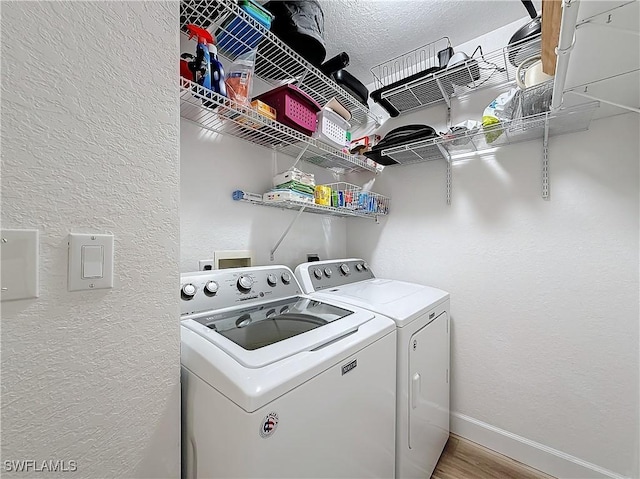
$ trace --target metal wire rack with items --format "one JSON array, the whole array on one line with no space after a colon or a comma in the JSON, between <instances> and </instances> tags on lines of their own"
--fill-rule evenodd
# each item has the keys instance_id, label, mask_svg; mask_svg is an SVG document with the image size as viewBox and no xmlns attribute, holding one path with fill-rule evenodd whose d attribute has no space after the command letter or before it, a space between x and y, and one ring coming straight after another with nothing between
<instances>
[{"instance_id":1,"label":"metal wire rack with items","mask_svg":"<svg viewBox=\"0 0 640 479\"><path fill-rule=\"evenodd\" d=\"M262 194L256 194L238 190L233 192L233 200L247 202L257 205L299 210L306 212L341 217L355 217L371 219L377 222L379 216L386 216L389 212L391 198L374 192L365 190L359 186L344 182L338 182L322 185L316 185L314 198L307 199L295 194L280 190L275 190Z\"/></svg>"},{"instance_id":2,"label":"metal wire rack with items","mask_svg":"<svg viewBox=\"0 0 640 479\"><path fill-rule=\"evenodd\" d=\"M236 189L231 195L234 200L250 203L256 205L295 210L298 212L283 233L270 252L270 257L273 262L276 251L303 212L340 217L354 217L370 219L378 223L380 216L386 216L389 212L390 198L346 182L338 182L313 186L314 196L299 193L304 188L296 187L285 188L283 184L263 194L252 193ZM283 181L295 179L305 181L303 185L312 186L313 180L307 181L301 177L314 176L293 170L274 176L274 184Z\"/></svg>"},{"instance_id":3,"label":"metal wire rack with items","mask_svg":"<svg viewBox=\"0 0 640 479\"><path fill-rule=\"evenodd\" d=\"M180 20L182 33L188 36L188 24L195 24L207 29L215 36L220 55L231 61L250 50L256 50L255 76L273 86L293 82L322 106L326 104L335 97L352 115L352 123L356 125L378 124L378 118L369 111L366 100L362 101L356 98L318 68L313 65L286 44L269 30L267 22L261 20L258 14L254 17L241 8L237 3L230 0L184 0L180 2L181 8ZM251 8L257 8L254 3Z\"/></svg>"},{"instance_id":4,"label":"metal wire rack with items","mask_svg":"<svg viewBox=\"0 0 640 479\"><path fill-rule=\"evenodd\" d=\"M254 109L222 96L191 81L181 77L180 82L181 87L180 94L181 117L213 132L232 136L265 147L275 149L289 155L298 156L306 161L329 168L337 168L342 172L365 171L376 172L376 163L359 156L347 154L333 147L267 117Z\"/></svg>"}]
</instances>

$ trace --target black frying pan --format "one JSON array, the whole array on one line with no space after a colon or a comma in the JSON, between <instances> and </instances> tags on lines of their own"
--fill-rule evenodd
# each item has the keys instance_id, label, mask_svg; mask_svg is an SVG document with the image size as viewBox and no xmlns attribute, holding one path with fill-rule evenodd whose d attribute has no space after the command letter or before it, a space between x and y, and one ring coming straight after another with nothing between
<instances>
[{"instance_id":1,"label":"black frying pan","mask_svg":"<svg viewBox=\"0 0 640 479\"><path fill-rule=\"evenodd\" d=\"M521 0L528 12L531 18L529 22L516 31L511 38L508 45L508 57L511 64L517 67L524 59L536 53L535 48L532 52L531 45L527 41L536 36L541 34L542 28L541 16L538 16L532 1L530 0Z\"/></svg>"}]
</instances>

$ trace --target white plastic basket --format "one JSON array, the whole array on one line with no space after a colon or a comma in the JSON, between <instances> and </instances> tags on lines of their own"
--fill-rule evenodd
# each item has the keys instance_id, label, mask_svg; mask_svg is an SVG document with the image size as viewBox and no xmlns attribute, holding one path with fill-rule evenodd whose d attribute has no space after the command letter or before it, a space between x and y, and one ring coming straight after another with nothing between
<instances>
[{"instance_id":1,"label":"white plastic basket","mask_svg":"<svg viewBox=\"0 0 640 479\"><path fill-rule=\"evenodd\" d=\"M338 148L343 148L346 144L346 133L350 127L350 124L343 118L332 110L324 107L320 112L317 113L317 127L316 131L313 135L313 137Z\"/></svg>"}]
</instances>

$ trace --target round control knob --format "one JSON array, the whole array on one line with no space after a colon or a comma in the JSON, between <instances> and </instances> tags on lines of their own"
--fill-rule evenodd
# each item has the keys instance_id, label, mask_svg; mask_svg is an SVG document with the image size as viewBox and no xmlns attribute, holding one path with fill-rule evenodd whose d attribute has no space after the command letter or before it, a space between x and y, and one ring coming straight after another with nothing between
<instances>
[{"instance_id":1,"label":"round control knob","mask_svg":"<svg viewBox=\"0 0 640 479\"><path fill-rule=\"evenodd\" d=\"M368 262L367 264L366 262L362 264L363 267L366 272L367 270L368 272L369 268Z\"/></svg>"},{"instance_id":2,"label":"round control knob","mask_svg":"<svg viewBox=\"0 0 640 479\"><path fill-rule=\"evenodd\" d=\"M340 272L344 275L349 275L350 273L350 269L348 265L344 263L340 265Z\"/></svg>"},{"instance_id":3,"label":"round control knob","mask_svg":"<svg viewBox=\"0 0 640 479\"><path fill-rule=\"evenodd\" d=\"M360 272L363 270L363 265L359 263L357 264L356 265L356 269L359 273Z\"/></svg>"},{"instance_id":4,"label":"round control knob","mask_svg":"<svg viewBox=\"0 0 640 479\"><path fill-rule=\"evenodd\" d=\"M189 283L184 285L183 285L181 289L182 296L188 299L192 299L196 292L196 288L193 284Z\"/></svg>"},{"instance_id":5,"label":"round control knob","mask_svg":"<svg viewBox=\"0 0 640 479\"><path fill-rule=\"evenodd\" d=\"M267 283L271 286L275 286L277 283L277 277L274 275L276 274L269 274L267 277Z\"/></svg>"},{"instance_id":6,"label":"round control knob","mask_svg":"<svg viewBox=\"0 0 640 479\"><path fill-rule=\"evenodd\" d=\"M218 290L218 283L214 281L208 281L205 285L204 290L205 288L205 293L211 294L215 294Z\"/></svg>"},{"instance_id":7,"label":"round control knob","mask_svg":"<svg viewBox=\"0 0 640 479\"><path fill-rule=\"evenodd\" d=\"M332 272L331 268L328 268L328 267L324 269L324 273L327 278L330 278L332 274Z\"/></svg>"},{"instance_id":8,"label":"round control knob","mask_svg":"<svg viewBox=\"0 0 640 479\"><path fill-rule=\"evenodd\" d=\"M281 276L282 282L285 284L289 284L291 281L291 276L288 272L284 272Z\"/></svg>"},{"instance_id":9,"label":"round control knob","mask_svg":"<svg viewBox=\"0 0 640 479\"><path fill-rule=\"evenodd\" d=\"M241 291L245 292L250 291L253 284L253 279L249 276L242 275L238 278L237 285L238 289Z\"/></svg>"},{"instance_id":10,"label":"round control knob","mask_svg":"<svg viewBox=\"0 0 640 479\"><path fill-rule=\"evenodd\" d=\"M322 277L322 272L319 268L315 268L317 269L314 269L314 275L317 279L321 279Z\"/></svg>"}]
</instances>

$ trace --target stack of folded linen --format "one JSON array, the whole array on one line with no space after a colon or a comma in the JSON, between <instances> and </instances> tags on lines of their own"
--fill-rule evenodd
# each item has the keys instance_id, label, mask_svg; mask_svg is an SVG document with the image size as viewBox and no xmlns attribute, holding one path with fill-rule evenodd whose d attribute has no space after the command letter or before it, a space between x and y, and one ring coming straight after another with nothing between
<instances>
[{"instance_id":1,"label":"stack of folded linen","mask_svg":"<svg viewBox=\"0 0 640 479\"><path fill-rule=\"evenodd\" d=\"M306 173L294 168L279 174L273 178L274 187L268 192L264 194L263 201L281 201L290 200L313 204L314 200L315 179L313 174Z\"/></svg>"}]
</instances>

